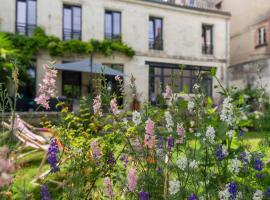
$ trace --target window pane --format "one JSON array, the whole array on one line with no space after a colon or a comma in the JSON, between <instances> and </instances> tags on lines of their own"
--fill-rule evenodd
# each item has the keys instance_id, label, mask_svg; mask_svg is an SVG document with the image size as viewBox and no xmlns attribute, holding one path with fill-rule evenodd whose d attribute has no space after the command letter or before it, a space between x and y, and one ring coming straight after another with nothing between
<instances>
[{"instance_id":1,"label":"window pane","mask_svg":"<svg viewBox=\"0 0 270 200\"><path fill-rule=\"evenodd\" d=\"M28 14L27 12L28 16L28 24L32 25L36 25L36 1L32 0L28 1Z\"/></svg>"},{"instance_id":2,"label":"window pane","mask_svg":"<svg viewBox=\"0 0 270 200\"><path fill-rule=\"evenodd\" d=\"M72 12L70 8L64 8L64 29L71 29L72 27L72 23L70 22L72 22L71 18L72 16Z\"/></svg>"},{"instance_id":3,"label":"window pane","mask_svg":"<svg viewBox=\"0 0 270 200\"><path fill-rule=\"evenodd\" d=\"M155 21L151 20L149 22L149 38L152 39L154 38L154 22Z\"/></svg>"},{"instance_id":4,"label":"window pane","mask_svg":"<svg viewBox=\"0 0 270 200\"><path fill-rule=\"evenodd\" d=\"M121 14L119 13L115 13L117 12L113 13L113 31L114 35L119 35L121 31L120 28L121 30Z\"/></svg>"},{"instance_id":5,"label":"window pane","mask_svg":"<svg viewBox=\"0 0 270 200\"><path fill-rule=\"evenodd\" d=\"M155 36L157 37L161 37L162 31L162 21L159 19L155 19Z\"/></svg>"},{"instance_id":6,"label":"window pane","mask_svg":"<svg viewBox=\"0 0 270 200\"><path fill-rule=\"evenodd\" d=\"M17 4L17 22L20 23L26 23L26 2L24 1L18 1Z\"/></svg>"},{"instance_id":7,"label":"window pane","mask_svg":"<svg viewBox=\"0 0 270 200\"><path fill-rule=\"evenodd\" d=\"M77 31L80 31L81 29L81 8L77 7L73 7L73 29Z\"/></svg>"},{"instance_id":8,"label":"window pane","mask_svg":"<svg viewBox=\"0 0 270 200\"><path fill-rule=\"evenodd\" d=\"M112 33L112 17L111 13L106 13L105 16L105 33L111 35Z\"/></svg>"}]
</instances>

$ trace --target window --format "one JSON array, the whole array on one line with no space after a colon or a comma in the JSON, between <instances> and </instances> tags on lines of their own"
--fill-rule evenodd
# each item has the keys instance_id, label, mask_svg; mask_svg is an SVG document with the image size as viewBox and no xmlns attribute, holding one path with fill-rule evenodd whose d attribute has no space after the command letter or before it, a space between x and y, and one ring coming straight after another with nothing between
<instances>
[{"instance_id":1,"label":"window","mask_svg":"<svg viewBox=\"0 0 270 200\"><path fill-rule=\"evenodd\" d=\"M207 54L209 55L213 54L213 25L207 25L203 24L202 27L202 52L203 54Z\"/></svg>"},{"instance_id":2,"label":"window","mask_svg":"<svg viewBox=\"0 0 270 200\"><path fill-rule=\"evenodd\" d=\"M124 68L123 64L104 64L104 65L109 67L122 73L124 73Z\"/></svg>"},{"instance_id":3,"label":"window","mask_svg":"<svg viewBox=\"0 0 270 200\"><path fill-rule=\"evenodd\" d=\"M64 5L63 16L64 14L63 23L63 40L69 40L74 39L81 40L81 7L77 6Z\"/></svg>"},{"instance_id":4,"label":"window","mask_svg":"<svg viewBox=\"0 0 270 200\"><path fill-rule=\"evenodd\" d=\"M121 41L121 14L120 12L112 11L106 11L105 14L105 36L104 34L105 39L110 40L114 40Z\"/></svg>"},{"instance_id":5,"label":"window","mask_svg":"<svg viewBox=\"0 0 270 200\"><path fill-rule=\"evenodd\" d=\"M62 71L62 95L68 97L66 98L79 99L81 95L81 72L66 71Z\"/></svg>"},{"instance_id":6,"label":"window","mask_svg":"<svg viewBox=\"0 0 270 200\"><path fill-rule=\"evenodd\" d=\"M265 27L261 27L256 31L258 31L257 46L258 47L262 46L267 45L267 36L266 29Z\"/></svg>"},{"instance_id":7,"label":"window","mask_svg":"<svg viewBox=\"0 0 270 200\"><path fill-rule=\"evenodd\" d=\"M202 83L204 91L208 96L212 96L212 77L205 73L211 70L210 69L201 67L193 66L185 66L182 70L176 65L151 64L150 63L149 76L149 98L152 103L158 103L158 96L164 92L166 85L169 85L173 87L175 92L179 92L184 91L188 93L193 93L193 87L196 82L199 72L202 76Z\"/></svg>"},{"instance_id":8,"label":"window","mask_svg":"<svg viewBox=\"0 0 270 200\"><path fill-rule=\"evenodd\" d=\"M36 0L17 0L16 19L16 33L23 35L28 35L28 36L32 35L34 28L35 30L36 24Z\"/></svg>"},{"instance_id":9,"label":"window","mask_svg":"<svg viewBox=\"0 0 270 200\"><path fill-rule=\"evenodd\" d=\"M163 22L161 18L150 17L149 20L149 49L162 50L163 50L163 41L162 36L163 38Z\"/></svg>"}]
</instances>

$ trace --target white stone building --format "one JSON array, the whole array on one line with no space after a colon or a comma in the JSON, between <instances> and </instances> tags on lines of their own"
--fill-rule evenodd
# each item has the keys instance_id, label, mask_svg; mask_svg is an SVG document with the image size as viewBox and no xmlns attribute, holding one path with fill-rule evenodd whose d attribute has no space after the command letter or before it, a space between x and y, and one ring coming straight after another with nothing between
<instances>
[{"instance_id":1,"label":"white stone building","mask_svg":"<svg viewBox=\"0 0 270 200\"><path fill-rule=\"evenodd\" d=\"M93 39L103 40L104 38L111 39L121 36L122 41L134 49L136 53L134 57L130 58L120 54L115 54L109 57L95 54L93 58L94 62L107 65L124 71L126 85L132 73L136 78L137 89L142 101L150 99L154 101L160 85L164 88L169 83L171 75L180 74L179 65L185 66L183 72L176 82L178 92L186 88L191 93L195 78L195 71L209 71L214 66L217 70L217 75L224 84L226 84L226 70L229 60L230 13L218 10L213 5L213 1L208 0L191 0L187 1L179 0L0 0L0 31L11 32L19 32L23 34L31 34L31 27L39 26L45 29L46 33L64 39L79 39L86 41ZM89 73L71 72L60 71L58 77L57 84L60 95L74 97L87 94L89 87ZM64 57L57 57L51 58L46 51L41 51L36 58L36 67L32 72L36 81L36 90L43 77L43 71L42 64L54 59L57 63L89 59L89 55L71 55ZM204 80L206 91L209 95L217 95L213 89L214 81L206 76Z\"/></svg>"}]
</instances>

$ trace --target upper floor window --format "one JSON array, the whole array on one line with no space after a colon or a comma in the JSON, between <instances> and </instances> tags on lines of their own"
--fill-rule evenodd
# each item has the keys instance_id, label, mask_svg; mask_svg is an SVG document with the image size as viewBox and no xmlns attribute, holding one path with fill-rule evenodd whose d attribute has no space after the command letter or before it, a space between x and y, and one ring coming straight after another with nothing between
<instances>
[{"instance_id":1,"label":"upper floor window","mask_svg":"<svg viewBox=\"0 0 270 200\"><path fill-rule=\"evenodd\" d=\"M213 25L209 25L203 24L202 27L202 53L205 54L213 54Z\"/></svg>"},{"instance_id":2,"label":"upper floor window","mask_svg":"<svg viewBox=\"0 0 270 200\"><path fill-rule=\"evenodd\" d=\"M260 27L257 31L257 45L256 47L267 45L267 34L266 27L262 26L264 27Z\"/></svg>"},{"instance_id":3,"label":"upper floor window","mask_svg":"<svg viewBox=\"0 0 270 200\"><path fill-rule=\"evenodd\" d=\"M161 18L151 17L149 19L149 49L162 50L163 50L163 22Z\"/></svg>"},{"instance_id":4,"label":"upper floor window","mask_svg":"<svg viewBox=\"0 0 270 200\"><path fill-rule=\"evenodd\" d=\"M34 28L35 30L36 24L36 0L17 0L16 19L16 33L24 35L32 35Z\"/></svg>"},{"instance_id":5,"label":"upper floor window","mask_svg":"<svg viewBox=\"0 0 270 200\"><path fill-rule=\"evenodd\" d=\"M110 40L114 40L121 41L121 13L116 11L106 11L105 14L105 36L104 34L105 39Z\"/></svg>"},{"instance_id":6,"label":"upper floor window","mask_svg":"<svg viewBox=\"0 0 270 200\"><path fill-rule=\"evenodd\" d=\"M64 14L63 21L63 40L67 40L74 39L81 40L81 7L78 6L64 5L63 16Z\"/></svg>"}]
</instances>

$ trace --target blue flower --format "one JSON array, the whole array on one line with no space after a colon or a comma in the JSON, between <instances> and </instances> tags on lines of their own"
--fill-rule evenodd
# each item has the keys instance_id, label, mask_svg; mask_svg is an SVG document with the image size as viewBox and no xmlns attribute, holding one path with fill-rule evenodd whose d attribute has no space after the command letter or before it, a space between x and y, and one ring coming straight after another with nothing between
<instances>
[{"instance_id":1,"label":"blue flower","mask_svg":"<svg viewBox=\"0 0 270 200\"><path fill-rule=\"evenodd\" d=\"M225 157L225 155L223 151L222 145L221 144L217 146L216 151L216 156L219 161L222 161Z\"/></svg>"},{"instance_id":2,"label":"blue flower","mask_svg":"<svg viewBox=\"0 0 270 200\"><path fill-rule=\"evenodd\" d=\"M263 176L263 174L259 173L257 175L256 173L256 178L261 179Z\"/></svg>"},{"instance_id":3,"label":"blue flower","mask_svg":"<svg viewBox=\"0 0 270 200\"><path fill-rule=\"evenodd\" d=\"M126 168L128 163L128 158L124 153L120 158L120 159L123 163L124 164L124 168Z\"/></svg>"},{"instance_id":4,"label":"blue flower","mask_svg":"<svg viewBox=\"0 0 270 200\"><path fill-rule=\"evenodd\" d=\"M107 163L108 164L113 165L115 162L115 158L112 152L109 152Z\"/></svg>"},{"instance_id":5,"label":"blue flower","mask_svg":"<svg viewBox=\"0 0 270 200\"><path fill-rule=\"evenodd\" d=\"M149 193L147 192L141 191L139 194L139 199L142 200L149 200Z\"/></svg>"},{"instance_id":6,"label":"blue flower","mask_svg":"<svg viewBox=\"0 0 270 200\"><path fill-rule=\"evenodd\" d=\"M231 195L232 199L233 200L235 200L237 196L237 186L234 182L230 182L228 185L228 190Z\"/></svg>"},{"instance_id":7,"label":"blue flower","mask_svg":"<svg viewBox=\"0 0 270 200\"><path fill-rule=\"evenodd\" d=\"M191 193L189 199L190 200L197 200L197 196L193 193Z\"/></svg>"},{"instance_id":8,"label":"blue flower","mask_svg":"<svg viewBox=\"0 0 270 200\"><path fill-rule=\"evenodd\" d=\"M41 188L41 192L42 200L52 200L49 192L48 187L47 185L43 185Z\"/></svg>"},{"instance_id":9,"label":"blue flower","mask_svg":"<svg viewBox=\"0 0 270 200\"><path fill-rule=\"evenodd\" d=\"M267 189L267 191L265 193L266 198L270 199L270 185Z\"/></svg>"},{"instance_id":10,"label":"blue flower","mask_svg":"<svg viewBox=\"0 0 270 200\"><path fill-rule=\"evenodd\" d=\"M171 135L167 140L168 150L170 151L174 146L174 139Z\"/></svg>"},{"instance_id":11,"label":"blue flower","mask_svg":"<svg viewBox=\"0 0 270 200\"><path fill-rule=\"evenodd\" d=\"M263 169L263 163L262 162L259 158L255 158L255 162L253 166L255 170L260 171Z\"/></svg>"},{"instance_id":12,"label":"blue flower","mask_svg":"<svg viewBox=\"0 0 270 200\"><path fill-rule=\"evenodd\" d=\"M59 152L59 148L55 138L51 138L50 143L50 145L48 149L48 162L51 168L51 172L54 173L58 171L59 171L59 167L57 165L58 161L57 159L57 155Z\"/></svg>"}]
</instances>

